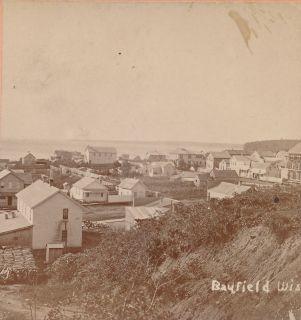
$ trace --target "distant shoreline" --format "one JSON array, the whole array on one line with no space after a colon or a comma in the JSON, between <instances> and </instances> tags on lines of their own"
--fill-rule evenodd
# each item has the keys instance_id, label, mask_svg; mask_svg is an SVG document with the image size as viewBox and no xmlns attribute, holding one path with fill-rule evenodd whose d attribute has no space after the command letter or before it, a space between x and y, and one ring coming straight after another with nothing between
<instances>
[{"instance_id":1,"label":"distant shoreline","mask_svg":"<svg viewBox=\"0 0 301 320\"><path fill-rule=\"evenodd\" d=\"M141 143L154 144L156 143L161 144L173 144L177 145L179 144L212 145L231 145L239 147L243 147L244 143L219 142L211 142L193 141L159 140L117 140L95 139L60 139L62 140L54 139L25 139L17 138L19 139L9 138L0 138L0 143L3 142L42 142L44 143L48 141L49 142L63 143L72 142L92 142L90 143L97 142L103 142L108 143L106 142L115 143L134 143L143 144Z\"/></svg>"},{"instance_id":2,"label":"distant shoreline","mask_svg":"<svg viewBox=\"0 0 301 320\"><path fill-rule=\"evenodd\" d=\"M112 146L116 148L118 155L123 154L128 154L131 156L139 155L141 157L145 157L147 152L156 150L167 153L177 148L185 148L189 150L200 152L221 151L225 149L242 148L242 145L217 143L206 143L174 141L169 142L155 141L154 142L148 141L120 141L98 140L44 140L38 139L34 140L24 139L2 139L0 142L0 158L7 158L13 160L17 160L24 156L27 152L31 152L38 158L50 158L54 151L59 149L63 150L84 152L85 147L89 144L99 146Z\"/></svg>"}]
</instances>

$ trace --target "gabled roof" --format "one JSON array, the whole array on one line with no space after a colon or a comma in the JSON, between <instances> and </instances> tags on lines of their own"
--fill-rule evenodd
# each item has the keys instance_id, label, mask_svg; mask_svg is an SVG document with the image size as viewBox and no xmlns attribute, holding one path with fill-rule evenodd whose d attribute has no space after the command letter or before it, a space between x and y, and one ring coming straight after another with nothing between
<instances>
[{"instance_id":1,"label":"gabled roof","mask_svg":"<svg viewBox=\"0 0 301 320\"><path fill-rule=\"evenodd\" d=\"M28 157L35 158L35 156L31 153L30 152L28 153L24 156L24 158Z\"/></svg>"},{"instance_id":2,"label":"gabled roof","mask_svg":"<svg viewBox=\"0 0 301 320\"><path fill-rule=\"evenodd\" d=\"M25 185L29 185L33 183L32 173L31 175L31 173L17 172L14 174L16 175L23 180Z\"/></svg>"},{"instance_id":3,"label":"gabled roof","mask_svg":"<svg viewBox=\"0 0 301 320\"><path fill-rule=\"evenodd\" d=\"M59 193L59 189L55 187L51 186L50 187L47 183L40 181L42 180L37 180L32 184L18 193L16 194L17 198L23 200L26 205L32 208L36 207L37 205L46 200L52 196L58 193Z\"/></svg>"},{"instance_id":4,"label":"gabled roof","mask_svg":"<svg viewBox=\"0 0 301 320\"><path fill-rule=\"evenodd\" d=\"M241 155L234 155L233 158L234 158L238 161L246 162L250 162L251 161L250 157L245 156Z\"/></svg>"},{"instance_id":5,"label":"gabled roof","mask_svg":"<svg viewBox=\"0 0 301 320\"><path fill-rule=\"evenodd\" d=\"M133 189L136 184L141 183L145 188L145 185L138 179L128 178L124 178L126 179L123 179L119 185L119 188L126 189L130 190Z\"/></svg>"},{"instance_id":6,"label":"gabled roof","mask_svg":"<svg viewBox=\"0 0 301 320\"><path fill-rule=\"evenodd\" d=\"M214 158L219 159L226 159L231 158L230 154L226 151L221 151L223 152L212 152L208 153L211 154Z\"/></svg>"},{"instance_id":7,"label":"gabled roof","mask_svg":"<svg viewBox=\"0 0 301 320\"><path fill-rule=\"evenodd\" d=\"M181 173L181 177L184 178L195 178L197 174L196 172L190 171L184 171Z\"/></svg>"},{"instance_id":8,"label":"gabled roof","mask_svg":"<svg viewBox=\"0 0 301 320\"><path fill-rule=\"evenodd\" d=\"M117 150L113 147L106 147L90 146L89 145L86 147L86 151L90 152L103 153L117 153Z\"/></svg>"},{"instance_id":9,"label":"gabled roof","mask_svg":"<svg viewBox=\"0 0 301 320\"><path fill-rule=\"evenodd\" d=\"M281 150L276 153L276 157L284 157L288 156L288 151L282 150Z\"/></svg>"},{"instance_id":10,"label":"gabled roof","mask_svg":"<svg viewBox=\"0 0 301 320\"><path fill-rule=\"evenodd\" d=\"M135 220L139 220L148 219L158 216L161 214L166 212L170 210L168 208L160 207L147 207L143 206L141 207L126 207L126 213L129 213Z\"/></svg>"},{"instance_id":11,"label":"gabled roof","mask_svg":"<svg viewBox=\"0 0 301 320\"><path fill-rule=\"evenodd\" d=\"M196 175L200 181L207 181L207 179L208 179L210 175L208 171L207 173L197 173Z\"/></svg>"},{"instance_id":12,"label":"gabled roof","mask_svg":"<svg viewBox=\"0 0 301 320\"><path fill-rule=\"evenodd\" d=\"M220 162L223 163L221 162L228 164L230 163L230 159L224 159Z\"/></svg>"},{"instance_id":13,"label":"gabled roof","mask_svg":"<svg viewBox=\"0 0 301 320\"><path fill-rule=\"evenodd\" d=\"M57 194L61 195L71 202L79 207L84 211L88 210L74 200L70 198L64 193L59 190L59 189L39 180L37 180L32 184L18 193L16 195L17 198L21 200L28 206L33 209L45 201L49 199L53 196Z\"/></svg>"},{"instance_id":14,"label":"gabled roof","mask_svg":"<svg viewBox=\"0 0 301 320\"><path fill-rule=\"evenodd\" d=\"M208 191L222 194L230 196L236 194L234 193L240 194L250 189L251 188L250 186L238 185L226 182L221 182L219 185L209 189Z\"/></svg>"},{"instance_id":15,"label":"gabled roof","mask_svg":"<svg viewBox=\"0 0 301 320\"><path fill-rule=\"evenodd\" d=\"M213 169L210 174L212 176L215 178L220 179L225 179L232 178L230 179L237 178L238 178L238 176L235 170L221 170Z\"/></svg>"},{"instance_id":16,"label":"gabled roof","mask_svg":"<svg viewBox=\"0 0 301 320\"><path fill-rule=\"evenodd\" d=\"M32 225L32 224L25 218L26 217L15 211L14 212L15 216L8 219L5 219L5 214L4 212L0 212L0 234L3 233L19 230L26 228L33 226Z\"/></svg>"},{"instance_id":17,"label":"gabled roof","mask_svg":"<svg viewBox=\"0 0 301 320\"><path fill-rule=\"evenodd\" d=\"M248 155L248 152L244 151L246 150L240 149L239 150L237 149L238 150L232 149L228 149L223 151L229 152L227 153L231 156L238 155L240 155L245 156L243 155Z\"/></svg>"},{"instance_id":18,"label":"gabled roof","mask_svg":"<svg viewBox=\"0 0 301 320\"><path fill-rule=\"evenodd\" d=\"M141 161L141 157L138 155L136 156L131 160L134 161Z\"/></svg>"},{"instance_id":19,"label":"gabled roof","mask_svg":"<svg viewBox=\"0 0 301 320\"><path fill-rule=\"evenodd\" d=\"M262 150L264 151L257 151L258 154L262 157L275 157L275 153L271 151L267 150Z\"/></svg>"},{"instance_id":20,"label":"gabled roof","mask_svg":"<svg viewBox=\"0 0 301 320\"><path fill-rule=\"evenodd\" d=\"M5 169L1 171L0 174L0 179L4 178L6 176L11 173L13 172L9 171L11 170Z\"/></svg>"},{"instance_id":21,"label":"gabled roof","mask_svg":"<svg viewBox=\"0 0 301 320\"><path fill-rule=\"evenodd\" d=\"M301 142L298 143L287 152L290 154L301 154Z\"/></svg>"},{"instance_id":22,"label":"gabled roof","mask_svg":"<svg viewBox=\"0 0 301 320\"><path fill-rule=\"evenodd\" d=\"M18 174L8 169L5 169L1 171L0 174L0 180L5 177L9 175L10 174L14 175L17 178L22 181L24 181Z\"/></svg>"},{"instance_id":23,"label":"gabled roof","mask_svg":"<svg viewBox=\"0 0 301 320\"><path fill-rule=\"evenodd\" d=\"M87 189L92 190L90 189L97 190L107 190L107 189L104 184L103 184L96 179L95 179L88 177L84 177L78 181L72 185L74 186L72 187L77 187L81 189Z\"/></svg>"}]
</instances>

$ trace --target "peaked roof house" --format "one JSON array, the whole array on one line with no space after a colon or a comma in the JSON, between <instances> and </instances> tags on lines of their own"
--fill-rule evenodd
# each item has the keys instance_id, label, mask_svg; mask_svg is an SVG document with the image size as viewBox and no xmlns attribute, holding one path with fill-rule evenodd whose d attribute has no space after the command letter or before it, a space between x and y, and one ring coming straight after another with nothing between
<instances>
[{"instance_id":1,"label":"peaked roof house","mask_svg":"<svg viewBox=\"0 0 301 320\"><path fill-rule=\"evenodd\" d=\"M31 173L25 172L15 172L16 175L24 181L24 186L25 188L33 183L33 178Z\"/></svg>"},{"instance_id":2,"label":"peaked roof house","mask_svg":"<svg viewBox=\"0 0 301 320\"><path fill-rule=\"evenodd\" d=\"M108 200L108 188L102 183L97 179L92 178L88 177L84 177L72 185L72 187L70 190L70 195L72 198L77 200L83 203L96 203L107 202Z\"/></svg>"},{"instance_id":3,"label":"peaked roof house","mask_svg":"<svg viewBox=\"0 0 301 320\"><path fill-rule=\"evenodd\" d=\"M171 162L165 162L161 161L163 162L153 162L147 166L147 172L149 176L164 176L169 177L175 173L175 167L173 163Z\"/></svg>"},{"instance_id":4,"label":"peaked roof house","mask_svg":"<svg viewBox=\"0 0 301 320\"><path fill-rule=\"evenodd\" d=\"M221 182L220 184L212 188L208 189L208 199L220 199L233 198L236 194L240 194L247 191L251 189L251 187L249 186L239 185L225 182Z\"/></svg>"},{"instance_id":5,"label":"peaked roof house","mask_svg":"<svg viewBox=\"0 0 301 320\"><path fill-rule=\"evenodd\" d=\"M297 183L301 183L301 142L299 143L298 143L288 151L288 157L289 159L287 163L288 173L288 177L289 181Z\"/></svg>"},{"instance_id":6,"label":"peaked roof house","mask_svg":"<svg viewBox=\"0 0 301 320\"><path fill-rule=\"evenodd\" d=\"M106 147L90 146L88 145L85 150L84 153L84 158L86 163L93 164L113 164L116 160L117 162L117 152L115 148L111 147Z\"/></svg>"},{"instance_id":7,"label":"peaked roof house","mask_svg":"<svg viewBox=\"0 0 301 320\"><path fill-rule=\"evenodd\" d=\"M251 164L251 158L247 156L239 155L235 155L231 157L230 162L230 168L231 170L235 170L238 175L240 176L247 177L248 175Z\"/></svg>"},{"instance_id":8,"label":"peaked roof house","mask_svg":"<svg viewBox=\"0 0 301 320\"><path fill-rule=\"evenodd\" d=\"M296 156L299 160L300 159L301 151L301 142L298 143L289 150L288 153L290 157Z\"/></svg>"},{"instance_id":9,"label":"peaked roof house","mask_svg":"<svg viewBox=\"0 0 301 320\"><path fill-rule=\"evenodd\" d=\"M68 247L81 247L82 241L82 213L86 211L80 204L70 198L58 189L40 180L38 180L31 185L17 194L18 203L17 204L19 214L26 218L26 220L31 224L31 247L34 249L45 249L46 245L52 243L63 243Z\"/></svg>"},{"instance_id":10,"label":"peaked roof house","mask_svg":"<svg viewBox=\"0 0 301 320\"><path fill-rule=\"evenodd\" d=\"M289 157L289 155L288 151L280 150L282 151L278 151L276 155L276 158L280 159L284 161L287 161Z\"/></svg>"},{"instance_id":11,"label":"peaked roof house","mask_svg":"<svg viewBox=\"0 0 301 320\"><path fill-rule=\"evenodd\" d=\"M25 165L30 165L35 164L37 159L36 158L33 154L29 152L27 155L22 158L22 164Z\"/></svg>"},{"instance_id":12,"label":"peaked roof house","mask_svg":"<svg viewBox=\"0 0 301 320\"><path fill-rule=\"evenodd\" d=\"M250 170L250 174L251 178L255 179L259 179L266 175L268 167L269 167L273 164L270 162L263 162L265 163L259 162L252 162Z\"/></svg>"},{"instance_id":13,"label":"peaked roof house","mask_svg":"<svg viewBox=\"0 0 301 320\"><path fill-rule=\"evenodd\" d=\"M277 161L276 154L273 152L268 150L266 151L254 151L251 155L251 160L257 162L262 162Z\"/></svg>"},{"instance_id":14,"label":"peaked roof house","mask_svg":"<svg viewBox=\"0 0 301 320\"><path fill-rule=\"evenodd\" d=\"M210 173L209 177L207 181L207 188L210 188L217 185L221 182L226 182L236 184L240 183L239 182L239 177L236 172L235 170L223 170L213 169Z\"/></svg>"},{"instance_id":15,"label":"peaked roof house","mask_svg":"<svg viewBox=\"0 0 301 320\"><path fill-rule=\"evenodd\" d=\"M16 194L23 189L32 183L32 176L30 173L16 172L8 169L4 169L4 170L0 172L0 208L14 209L17 205L17 201Z\"/></svg>"},{"instance_id":16,"label":"peaked roof house","mask_svg":"<svg viewBox=\"0 0 301 320\"><path fill-rule=\"evenodd\" d=\"M228 181L231 180L237 182L239 181L239 177L237 174L235 170L223 170L213 169L210 173L210 177L214 180L224 181Z\"/></svg>"},{"instance_id":17,"label":"peaked roof house","mask_svg":"<svg viewBox=\"0 0 301 320\"><path fill-rule=\"evenodd\" d=\"M166 154L162 152L157 151L159 150L155 150L153 151L147 152L146 157L147 162L152 162L165 161L165 162L167 161Z\"/></svg>"},{"instance_id":18,"label":"peaked roof house","mask_svg":"<svg viewBox=\"0 0 301 320\"><path fill-rule=\"evenodd\" d=\"M146 187L142 181L138 179L128 178L124 178L121 182L118 187L118 194L121 196L131 196L134 198L142 198L146 196L146 192L147 188Z\"/></svg>"},{"instance_id":19,"label":"peaked roof house","mask_svg":"<svg viewBox=\"0 0 301 320\"><path fill-rule=\"evenodd\" d=\"M223 159L219 164L219 168L217 169L222 170L230 170L230 159Z\"/></svg>"},{"instance_id":20,"label":"peaked roof house","mask_svg":"<svg viewBox=\"0 0 301 320\"><path fill-rule=\"evenodd\" d=\"M231 157L227 151L224 151L220 152L211 152L207 155L206 162L206 168L211 170L215 168L218 169L219 167L220 162L223 160L230 159Z\"/></svg>"},{"instance_id":21,"label":"peaked roof house","mask_svg":"<svg viewBox=\"0 0 301 320\"><path fill-rule=\"evenodd\" d=\"M184 148L178 148L170 152L168 158L172 161L178 166L182 163L183 164L194 166L205 166L205 156L203 152L199 152L188 150Z\"/></svg>"},{"instance_id":22,"label":"peaked roof house","mask_svg":"<svg viewBox=\"0 0 301 320\"><path fill-rule=\"evenodd\" d=\"M141 162L142 160L140 156L138 155L137 155L132 159L131 160L131 161L136 162Z\"/></svg>"}]
</instances>

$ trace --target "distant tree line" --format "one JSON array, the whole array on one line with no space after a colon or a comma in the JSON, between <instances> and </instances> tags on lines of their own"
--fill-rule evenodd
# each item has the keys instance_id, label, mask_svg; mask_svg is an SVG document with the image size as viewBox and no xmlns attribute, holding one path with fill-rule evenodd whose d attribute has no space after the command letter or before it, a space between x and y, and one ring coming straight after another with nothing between
<instances>
[{"instance_id":1,"label":"distant tree line","mask_svg":"<svg viewBox=\"0 0 301 320\"><path fill-rule=\"evenodd\" d=\"M287 151L293 147L295 145L300 142L301 142L300 140L284 139L280 139L282 140L269 140L259 141L249 142L244 144L244 150L250 153L254 152L255 151L263 151L267 150L275 152L281 151L282 150Z\"/></svg>"}]
</instances>

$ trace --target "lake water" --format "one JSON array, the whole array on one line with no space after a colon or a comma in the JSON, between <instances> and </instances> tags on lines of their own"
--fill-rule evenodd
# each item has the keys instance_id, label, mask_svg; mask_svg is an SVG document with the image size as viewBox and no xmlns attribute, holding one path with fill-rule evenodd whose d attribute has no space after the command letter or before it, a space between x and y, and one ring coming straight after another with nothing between
<instances>
[{"instance_id":1,"label":"lake water","mask_svg":"<svg viewBox=\"0 0 301 320\"><path fill-rule=\"evenodd\" d=\"M109 141L95 140L91 141L85 140L63 140L59 141L43 140L0 140L0 158L7 158L11 160L17 160L24 156L29 151L34 154L38 158L48 158L53 154L54 150L60 149L83 152L85 148L88 144L94 146L112 146L116 148L119 155L124 153L133 156L138 155L145 158L146 153L150 151L156 150L167 153L174 149L181 147L195 151L220 151L226 149L242 148L242 145L234 144L188 142L182 142L142 141Z\"/></svg>"}]
</instances>

